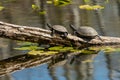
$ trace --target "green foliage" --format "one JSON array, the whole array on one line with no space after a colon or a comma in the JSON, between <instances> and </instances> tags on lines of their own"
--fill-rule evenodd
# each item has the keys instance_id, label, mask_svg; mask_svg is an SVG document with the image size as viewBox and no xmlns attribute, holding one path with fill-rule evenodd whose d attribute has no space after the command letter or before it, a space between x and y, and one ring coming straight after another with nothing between
<instances>
[{"instance_id":1,"label":"green foliage","mask_svg":"<svg viewBox=\"0 0 120 80\"><path fill-rule=\"evenodd\" d=\"M54 47L50 47L49 50L52 51L65 52L65 51L76 52L80 51L82 50L75 49L72 47L64 47L60 46L56 46Z\"/></svg>"},{"instance_id":2,"label":"green foliage","mask_svg":"<svg viewBox=\"0 0 120 80\"><path fill-rule=\"evenodd\" d=\"M28 54L31 55L50 55L57 54L61 52L68 52L66 51L73 52L80 52L82 54L86 54L84 55L89 54L96 54L101 50L102 50L107 53L109 53L115 51L120 51L120 48L116 48L110 47L106 46L108 47L91 47L88 49L81 49L83 50L76 49L72 48L74 47L69 47L57 46L51 47L46 50L45 48L41 47L38 46L38 44L29 42L20 42L17 44L21 47L17 48L15 48L13 49L20 50L28 50L29 51Z\"/></svg>"},{"instance_id":3,"label":"green foliage","mask_svg":"<svg viewBox=\"0 0 120 80\"><path fill-rule=\"evenodd\" d=\"M86 3L90 2L90 0L84 0L85 4Z\"/></svg>"},{"instance_id":4,"label":"green foliage","mask_svg":"<svg viewBox=\"0 0 120 80\"><path fill-rule=\"evenodd\" d=\"M91 0L84 0L85 4L79 6L80 9L89 10L99 10L104 9L104 6L98 5L99 4L93 5ZM110 0L106 0L102 3L108 3L109 1Z\"/></svg>"},{"instance_id":5,"label":"green foliage","mask_svg":"<svg viewBox=\"0 0 120 80\"><path fill-rule=\"evenodd\" d=\"M92 0L84 0L85 3L87 3L91 1ZM105 3L108 3L109 1L110 0L105 0Z\"/></svg>"},{"instance_id":6,"label":"green foliage","mask_svg":"<svg viewBox=\"0 0 120 80\"><path fill-rule=\"evenodd\" d=\"M0 7L0 11L1 11L6 7L1 6Z\"/></svg>"},{"instance_id":7,"label":"green foliage","mask_svg":"<svg viewBox=\"0 0 120 80\"><path fill-rule=\"evenodd\" d=\"M57 6L65 6L69 4L71 4L71 0L54 0L54 5Z\"/></svg>"},{"instance_id":8,"label":"green foliage","mask_svg":"<svg viewBox=\"0 0 120 80\"><path fill-rule=\"evenodd\" d=\"M20 50L34 50L45 49L40 47L34 46L27 46L25 47L15 48L13 49Z\"/></svg>"},{"instance_id":9,"label":"green foliage","mask_svg":"<svg viewBox=\"0 0 120 80\"><path fill-rule=\"evenodd\" d=\"M59 53L56 51L46 51L38 50L40 51L33 50L27 53L30 55L51 55Z\"/></svg>"},{"instance_id":10,"label":"green foliage","mask_svg":"<svg viewBox=\"0 0 120 80\"><path fill-rule=\"evenodd\" d=\"M32 5L32 9L36 11L40 9L39 8L37 5L33 4Z\"/></svg>"},{"instance_id":11,"label":"green foliage","mask_svg":"<svg viewBox=\"0 0 120 80\"><path fill-rule=\"evenodd\" d=\"M89 10L93 10L104 9L104 7L99 5L80 5L79 8L82 9Z\"/></svg>"},{"instance_id":12,"label":"green foliage","mask_svg":"<svg viewBox=\"0 0 120 80\"><path fill-rule=\"evenodd\" d=\"M53 4L52 0L47 0L46 3L49 4Z\"/></svg>"},{"instance_id":13,"label":"green foliage","mask_svg":"<svg viewBox=\"0 0 120 80\"><path fill-rule=\"evenodd\" d=\"M40 7L34 4L32 4L32 9L40 15L42 15L46 14L46 11L39 8Z\"/></svg>"},{"instance_id":14,"label":"green foliage","mask_svg":"<svg viewBox=\"0 0 120 80\"><path fill-rule=\"evenodd\" d=\"M31 46L35 45L39 45L37 43L33 43L29 42L18 41L17 45L22 46L20 47L30 46L33 45Z\"/></svg>"},{"instance_id":15,"label":"green foliage","mask_svg":"<svg viewBox=\"0 0 120 80\"><path fill-rule=\"evenodd\" d=\"M52 51L58 51L63 48L61 47L63 46L57 46L53 47L50 47L49 50Z\"/></svg>"},{"instance_id":16,"label":"green foliage","mask_svg":"<svg viewBox=\"0 0 120 80\"><path fill-rule=\"evenodd\" d=\"M43 11L39 11L39 14L42 15L46 14L46 11L44 9Z\"/></svg>"},{"instance_id":17,"label":"green foliage","mask_svg":"<svg viewBox=\"0 0 120 80\"><path fill-rule=\"evenodd\" d=\"M47 0L47 3L50 4L54 4L56 6L64 6L68 5L72 3L72 0Z\"/></svg>"},{"instance_id":18,"label":"green foliage","mask_svg":"<svg viewBox=\"0 0 120 80\"><path fill-rule=\"evenodd\" d=\"M98 51L89 49L83 49L85 50L81 50L81 53L86 55L87 54L97 54Z\"/></svg>"},{"instance_id":19,"label":"green foliage","mask_svg":"<svg viewBox=\"0 0 120 80\"><path fill-rule=\"evenodd\" d=\"M98 51L102 50L106 53L115 52L116 51L120 51L120 48L116 48L108 46L104 46L102 47L90 47L90 50L94 50Z\"/></svg>"}]
</instances>

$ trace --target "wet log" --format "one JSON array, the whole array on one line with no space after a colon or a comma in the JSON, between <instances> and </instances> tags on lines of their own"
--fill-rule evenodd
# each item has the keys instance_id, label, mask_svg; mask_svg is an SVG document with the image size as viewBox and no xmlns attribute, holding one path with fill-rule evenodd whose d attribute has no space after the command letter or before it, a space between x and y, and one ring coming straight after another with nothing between
<instances>
[{"instance_id":1,"label":"wet log","mask_svg":"<svg viewBox=\"0 0 120 80\"><path fill-rule=\"evenodd\" d=\"M18 25L7 23L0 21L0 37L7 38L15 40L26 41L40 43L44 43L52 45L64 45L69 46L73 45L77 47L84 46L84 45L88 46L95 45L115 45L120 44L120 38L115 37L101 36L99 37L101 37L103 41L102 42L99 38L95 37L97 38L90 40L87 44L87 41L81 38L74 36L70 34L68 34L67 38L63 38L56 36L54 36L54 37L50 35L51 31L49 30L47 30L39 28L27 26Z\"/></svg>"}]
</instances>

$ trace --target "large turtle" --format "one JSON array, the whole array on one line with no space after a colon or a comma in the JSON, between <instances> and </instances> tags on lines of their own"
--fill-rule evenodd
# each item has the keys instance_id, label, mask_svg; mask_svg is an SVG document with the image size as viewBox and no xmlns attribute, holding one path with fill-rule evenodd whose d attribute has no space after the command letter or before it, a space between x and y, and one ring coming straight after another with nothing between
<instances>
[{"instance_id":1,"label":"large turtle","mask_svg":"<svg viewBox=\"0 0 120 80\"><path fill-rule=\"evenodd\" d=\"M97 37L102 41L103 41L100 37L97 32L94 28L88 26L84 26L80 27L77 29L72 25L70 25L70 26L74 32L74 36L75 35L79 37L84 38L90 40L96 37Z\"/></svg>"},{"instance_id":2,"label":"large turtle","mask_svg":"<svg viewBox=\"0 0 120 80\"><path fill-rule=\"evenodd\" d=\"M63 26L59 25L55 25L51 26L51 25L47 23L47 25L50 29L52 32L51 31L51 36L55 35L53 34L58 34L62 37L67 37L68 33L67 29Z\"/></svg>"}]
</instances>

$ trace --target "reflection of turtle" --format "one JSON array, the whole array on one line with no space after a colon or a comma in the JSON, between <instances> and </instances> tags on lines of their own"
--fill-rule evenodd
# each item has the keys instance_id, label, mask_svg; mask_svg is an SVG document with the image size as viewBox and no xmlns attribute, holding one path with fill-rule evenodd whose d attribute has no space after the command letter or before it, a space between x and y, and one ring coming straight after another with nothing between
<instances>
[{"instance_id":1,"label":"reflection of turtle","mask_svg":"<svg viewBox=\"0 0 120 80\"><path fill-rule=\"evenodd\" d=\"M68 33L67 29L63 26L59 25L57 25L51 26L51 25L47 23L47 25L51 30L52 32L51 33L52 37L55 33L60 34L61 37L67 37Z\"/></svg>"},{"instance_id":2,"label":"reflection of turtle","mask_svg":"<svg viewBox=\"0 0 120 80\"><path fill-rule=\"evenodd\" d=\"M79 37L89 39L87 40L95 38L96 36L102 41L103 41L100 37L96 31L96 30L91 27L85 26L80 27L77 29L72 25L70 25L70 26L74 32L74 36L75 35Z\"/></svg>"}]
</instances>

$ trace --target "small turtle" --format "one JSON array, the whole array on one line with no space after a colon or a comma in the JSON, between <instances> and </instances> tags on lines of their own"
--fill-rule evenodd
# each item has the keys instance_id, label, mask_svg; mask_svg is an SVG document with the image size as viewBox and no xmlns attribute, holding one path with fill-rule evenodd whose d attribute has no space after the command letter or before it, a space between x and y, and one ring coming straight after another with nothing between
<instances>
[{"instance_id":1,"label":"small turtle","mask_svg":"<svg viewBox=\"0 0 120 80\"><path fill-rule=\"evenodd\" d=\"M67 37L68 33L67 29L63 26L59 25L57 25L51 26L51 25L47 23L47 26L51 29L52 33L51 31L51 36L52 36L56 33L60 35L62 37Z\"/></svg>"},{"instance_id":2,"label":"small turtle","mask_svg":"<svg viewBox=\"0 0 120 80\"><path fill-rule=\"evenodd\" d=\"M74 33L74 35L75 35L79 37L84 38L90 40L96 37L97 37L102 41L103 41L100 37L97 32L94 28L88 26L84 26L80 27L77 29L72 25L69 26L73 29Z\"/></svg>"}]
</instances>

